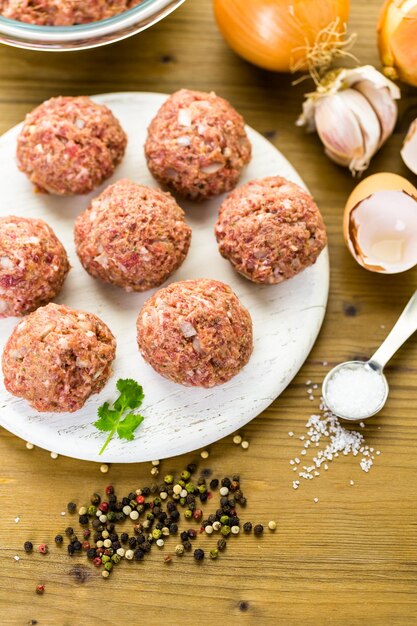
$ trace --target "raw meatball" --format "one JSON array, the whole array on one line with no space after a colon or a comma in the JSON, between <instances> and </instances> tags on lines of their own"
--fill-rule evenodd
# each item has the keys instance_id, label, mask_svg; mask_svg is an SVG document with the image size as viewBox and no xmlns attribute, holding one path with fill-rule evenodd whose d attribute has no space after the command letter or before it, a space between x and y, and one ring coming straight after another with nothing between
<instances>
[{"instance_id":1,"label":"raw meatball","mask_svg":"<svg viewBox=\"0 0 417 626\"><path fill-rule=\"evenodd\" d=\"M0 14L7 18L17 20L31 24L51 26L68 26L96 21L111 17L140 4L144 0L27 0L0 0Z\"/></svg>"},{"instance_id":2,"label":"raw meatball","mask_svg":"<svg viewBox=\"0 0 417 626\"><path fill-rule=\"evenodd\" d=\"M17 143L17 157L19 169L24 172L40 191L58 195L87 194L113 174L124 154L127 141L126 136L118 121L106 106L94 103L89 97L56 97L46 101L27 115Z\"/></svg>"},{"instance_id":3,"label":"raw meatball","mask_svg":"<svg viewBox=\"0 0 417 626\"><path fill-rule=\"evenodd\" d=\"M236 186L245 165L251 160L251 146L245 131L244 120L228 102L215 94L186 90L180 90L167 99L149 126L145 152L149 168L152 174L161 184L166 185L169 189L193 200L203 200L230 190Z\"/></svg>"},{"instance_id":4,"label":"raw meatball","mask_svg":"<svg viewBox=\"0 0 417 626\"><path fill-rule=\"evenodd\" d=\"M312 197L299 186L281 177L270 177L250 182L231 193L221 206L215 228L215 232L221 255L228 259L236 270L254 282L272 284L281 282L292 277L307 267L314 264L327 242L325 227L322 217Z\"/></svg>"},{"instance_id":5,"label":"raw meatball","mask_svg":"<svg viewBox=\"0 0 417 626\"><path fill-rule=\"evenodd\" d=\"M226 382L236 375L249 360L253 348L252 325L250 314L242 305L229 286L215 280L201 279L178 282L158 291L146 301L138 317L137 325L139 349L146 361L161 375L177 383L188 386L196 386L209 388Z\"/></svg>"},{"instance_id":6,"label":"raw meatball","mask_svg":"<svg viewBox=\"0 0 417 626\"><path fill-rule=\"evenodd\" d=\"M24 398L39 412L73 412L79 410L90 396L101 391L111 374L111 364L115 357L116 341L108 327L96 315L74 310L64 305L49 304L45 307L39 308L18 324L5 346L2 359L2 365L6 389L13 395Z\"/></svg>"},{"instance_id":7,"label":"raw meatball","mask_svg":"<svg viewBox=\"0 0 417 626\"><path fill-rule=\"evenodd\" d=\"M0 218L0 317L21 316L34 310L38 307L46 304L60 292L67 274L70 268L65 250L51 228L42 220L10 216Z\"/></svg>"},{"instance_id":8,"label":"raw meatball","mask_svg":"<svg viewBox=\"0 0 417 626\"><path fill-rule=\"evenodd\" d=\"M99 196L93 200L89 208L78 217L75 226L75 239L77 252L84 267L92 276L121 287L128 291L143 291L160 285L181 265L187 255L191 238L191 228L185 223L183 211L169 194L137 184L125 179L110 186Z\"/></svg>"}]
</instances>

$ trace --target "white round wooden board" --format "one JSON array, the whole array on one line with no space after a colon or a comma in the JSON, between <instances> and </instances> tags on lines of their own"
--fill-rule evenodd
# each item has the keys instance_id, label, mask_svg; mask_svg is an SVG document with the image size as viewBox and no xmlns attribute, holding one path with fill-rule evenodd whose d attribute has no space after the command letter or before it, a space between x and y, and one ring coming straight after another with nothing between
<instances>
[{"instance_id":1,"label":"white round wooden board","mask_svg":"<svg viewBox=\"0 0 417 626\"><path fill-rule=\"evenodd\" d=\"M242 427L266 408L288 385L307 357L319 332L327 303L329 272L327 248L314 265L284 284L273 286L258 286L238 275L218 252L213 230L221 197L200 205L181 201L193 230L191 249L186 260L170 281L206 277L229 283L252 315L254 327L254 352L248 365L227 384L209 390L183 387L162 378L145 363L137 350L135 322L141 306L151 293L129 294L93 279L82 268L75 253L73 241L73 226L75 218L106 185L124 177L152 186L157 186L147 168L143 150L148 124L166 98L162 93L117 93L96 96L95 101L108 105L120 121L129 138L126 156L112 178L89 196L64 198L34 193L33 186L17 168L15 160L16 139L21 125L12 129L0 138L0 186L1 190L0 215L10 214L40 218L48 222L66 247L72 268L57 302L97 314L107 323L117 338L117 353L113 376L100 394L92 396L81 410L75 413L55 414L38 413L24 401L8 394L0 377L0 425L23 439L48 450L84 460L128 463L166 458L204 447ZM140 411L146 417L132 442L114 438L101 458L98 453L106 435L92 427L98 408L104 401L115 399L117 378L133 377L144 387L145 399ZM253 147L253 157L240 183L269 175L281 175L303 185L301 178L279 151L257 132L247 128ZM0 352L18 320L0 318Z\"/></svg>"}]
</instances>

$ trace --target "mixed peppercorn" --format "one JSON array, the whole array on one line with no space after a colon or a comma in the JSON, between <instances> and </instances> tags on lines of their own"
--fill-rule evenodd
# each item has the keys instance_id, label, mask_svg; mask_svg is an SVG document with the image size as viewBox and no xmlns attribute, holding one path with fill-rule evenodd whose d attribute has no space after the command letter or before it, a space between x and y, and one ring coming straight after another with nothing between
<instances>
[{"instance_id":1,"label":"mixed peppercorn","mask_svg":"<svg viewBox=\"0 0 417 626\"><path fill-rule=\"evenodd\" d=\"M69 525L64 533L55 535L55 544L60 545L64 543L64 534L68 539L67 551L70 556L82 553L98 568L102 568L102 576L106 579L122 559L142 561L154 546L162 548L169 537L180 537L174 551L179 557L193 550L193 544L200 533L220 535L214 548L209 551L209 558L215 560L227 546L227 537L240 534L241 522L236 506L245 507L246 499L241 489L239 476L225 477L220 481L216 479L209 480L212 471L205 469L197 479L193 479L197 469L196 464L189 464L176 481L172 474L165 475L163 482L132 491L123 498L117 496L112 485L105 488L105 500L97 493L92 494L89 504L78 508L78 521L81 528L78 534ZM204 518L203 505L213 498L213 494L217 489L219 494L219 506L215 512ZM263 527L260 523L253 527L251 522L244 522L243 531L260 536L263 532ZM186 522L196 522L199 527L180 531L181 516ZM203 561L206 555L203 549L197 548L192 552L196 561ZM130 531L124 526L120 533L116 527L129 519L135 523ZM77 511L76 503L70 502L67 506L67 511L73 514ZM28 540L24 546L26 552L33 551L33 545ZM44 553L48 551L46 544L40 544L38 551ZM164 563L171 563L171 555L164 555ZM268 524L271 530L276 528L276 522Z\"/></svg>"}]
</instances>

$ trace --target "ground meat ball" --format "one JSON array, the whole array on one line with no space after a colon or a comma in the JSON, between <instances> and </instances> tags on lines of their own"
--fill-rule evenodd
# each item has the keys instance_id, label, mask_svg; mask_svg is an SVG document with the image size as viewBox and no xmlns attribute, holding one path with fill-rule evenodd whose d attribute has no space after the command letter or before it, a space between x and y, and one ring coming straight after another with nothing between
<instances>
[{"instance_id":1,"label":"ground meat ball","mask_svg":"<svg viewBox=\"0 0 417 626\"><path fill-rule=\"evenodd\" d=\"M37 410L43 412L73 412L79 410L90 396L102 390L111 373L111 365L115 355L116 341L108 327L96 315L74 310L64 305L49 304L45 307L39 308L18 324L5 346L2 359L2 365L6 389L13 395L24 398Z\"/></svg>"},{"instance_id":2,"label":"ground meat ball","mask_svg":"<svg viewBox=\"0 0 417 626\"><path fill-rule=\"evenodd\" d=\"M70 267L65 250L51 228L42 220L10 216L0 218L0 317L20 316L30 312L52 300L60 291Z\"/></svg>"},{"instance_id":3,"label":"ground meat ball","mask_svg":"<svg viewBox=\"0 0 417 626\"><path fill-rule=\"evenodd\" d=\"M203 200L231 190L236 186L244 166L249 162L251 155L251 146L246 134L243 119L228 102L215 94L186 90L180 90L171 96L163 105L149 126L145 151L149 169L154 177L169 189L193 200Z\"/></svg>"},{"instance_id":4,"label":"ground meat ball","mask_svg":"<svg viewBox=\"0 0 417 626\"><path fill-rule=\"evenodd\" d=\"M75 222L75 239L77 252L83 266L92 276L121 287L128 291L143 291L162 284L183 262L189 249L191 237L191 229L184 220L184 213L170 194L146 187L127 180L121 180L106 189Z\"/></svg>"},{"instance_id":5,"label":"ground meat ball","mask_svg":"<svg viewBox=\"0 0 417 626\"><path fill-rule=\"evenodd\" d=\"M31 24L51 26L68 26L96 21L108 18L123 12L141 3L144 0L27 0L0 0L0 14L6 17Z\"/></svg>"},{"instance_id":6,"label":"ground meat ball","mask_svg":"<svg viewBox=\"0 0 417 626\"><path fill-rule=\"evenodd\" d=\"M144 304L137 321L138 341L139 348L145 360L161 375L177 383L188 386L196 386L209 388L226 382L236 375L248 361L253 350L252 323L249 313L242 305L229 286L215 280L201 279L174 283L158 291Z\"/></svg>"},{"instance_id":7,"label":"ground meat ball","mask_svg":"<svg viewBox=\"0 0 417 626\"><path fill-rule=\"evenodd\" d=\"M118 121L106 106L97 104L87 97L56 97L46 101L27 115L17 143L17 157L19 169L24 172L40 191L58 195L88 194L106 179L111 176L124 154L127 138Z\"/></svg>"},{"instance_id":8,"label":"ground meat ball","mask_svg":"<svg viewBox=\"0 0 417 626\"><path fill-rule=\"evenodd\" d=\"M270 284L279 283L292 277L310 265L314 264L327 242L325 227L322 217L312 197L299 186L281 177L269 177L250 182L231 193L220 208L215 232L221 255L228 259L236 270L254 282Z\"/></svg>"}]
</instances>

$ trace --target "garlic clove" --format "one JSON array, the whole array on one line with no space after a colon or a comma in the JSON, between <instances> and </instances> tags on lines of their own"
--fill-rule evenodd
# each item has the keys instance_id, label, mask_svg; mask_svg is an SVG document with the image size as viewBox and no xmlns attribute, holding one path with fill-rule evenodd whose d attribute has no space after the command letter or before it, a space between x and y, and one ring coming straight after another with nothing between
<instances>
[{"instance_id":1,"label":"garlic clove","mask_svg":"<svg viewBox=\"0 0 417 626\"><path fill-rule=\"evenodd\" d=\"M362 94L368 101L372 107L379 121L381 128L381 135L378 148L384 143L393 132L398 116L398 109L396 103L387 87L377 87L369 80L363 80L354 84L354 89Z\"/></svg>"},{"instance_id":2,"label":"garlic clove","mask_svg":"<svg viewBox=\"0 0 417 626\"><path fill-rule=\"evenodd\" d=\"M315 125L320 138L323 143L330 158L334 155L338 158L338 162L348 160L349 164L353 161L356 163L362 159L365 151L363 138L360 126L354 113L352 112L340 93L319 99L316 104L315 109Z\"/></svg>"},{"instance_id":3,"label":"garlic clove","mask_svg":"<svg viewBox=\"0 0 417 626\"><path fill-rule=\"evenodd\" d=\"M381 127L377 116L369 102L364 96L354 89L347 89L341 92L341 95L347 105L356 117L358 123L363 137L364 149L364 153L362 157L358 159L352 159L351 163L349 167L353 173L362 172L368 167L370 160L377 150L379 146L381 135Z\"/></svg>"},{"instance_id":4,"label":"garlic clove","mask_svg":"<svg viewBox=\"0 0 417 626\"><path fill-rule=\"evenodd\" d=\"M400 153L403 160L405 164L413 173L417 174L417 118L411 124L404 140L402 148Z\"/></svg>"},{"instance_id":5,"label":"garlic clove","mask_svg":"<svg viewBox=\"0 0 417 626\"><path fill-rule=\"evenodd\" d=\"M352 255L361 266L371 271L390 274L406 271L417 264L417 189L408 181L400 176L388 173L380 173L364 179L353 191L346 203L343 228L345 240Z\"/></svg>"}]
</instances>

